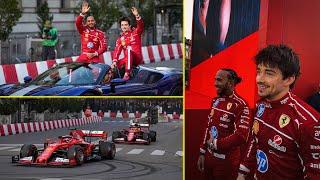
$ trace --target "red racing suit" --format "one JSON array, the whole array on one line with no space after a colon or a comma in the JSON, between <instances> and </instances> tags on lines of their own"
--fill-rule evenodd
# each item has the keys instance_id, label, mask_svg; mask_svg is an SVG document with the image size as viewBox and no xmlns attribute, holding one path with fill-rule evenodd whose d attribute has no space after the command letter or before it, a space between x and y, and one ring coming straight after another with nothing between
<instances>
[{"instance_id":1,"label":"red racing suit","mask_svg":"<svg viewBox=\"0 0 320 180\"><path fill-rule=\"evenodd\" d=\"M275 180L286 179L320 179L320 118L319 113L290 92L289 91L281 100L269 102L265 100L261 100L257 102L256 112L253 125L253 134L247 150L246 155L240 165L239 173L246 174L251 171L255 172L258 179L271 179Z\"/></svg>"},{"instance_id":2,"label":"red racing suit","mask_svg":"<svg viewBox=\"0 0 320 180\"><path fill-rule=\"evenodd\" d=\"M241 157L245 149L249 134L251 132L252 120L250 111L246 102L234 92L230 97L218 97L213 99L211 112L209 116L207 127L204 134L203 141L200 147L200 154L205 154L205 175L207 179L221 179L225 180L232 179L236 179ZM214 142L212 146L207 144L207 142L211 137Z\"/></svg>"},{"instance_id":3,"label":"red racing suit","mask_svg":"<svg viewBox=\"0 0 320 180\"><path fill-rule=\"evenodd\" d=\"M107 44L105 34L104 32L95 28L92 29L88 27L83 25L83 18L85 17L80 14L77 18L76 21L76 25L77 29L81 36L81 40L82 50L80 55L77 61L82 62L90 63L92 62L96 63L99 62L99 55L103 54L107 49ZM90 59L87 57L87 53L97 53L98 56L96 56Z\"/></svg>"},{"instance_id":4,"label":"red racing suit","mask_svg":"<svg viewBox=\"0 0 320 180\"><path fill-rule=\"evenodd\" d=\"M129 73L130 73L132 69L132 65L137 66L143 63L142 55L142 51L141 49L142 47L141 38L144 28L144 23L141 17L138 18L140 19L136 18L137 23L137 27L127 32L122 32L116 42L116 46L114 51L113 54L113 62L117 62L118 69L119 68L121 68L124 64L125 66L125 71ZM120 56L122 49L124 52L124 56L123 58L119 60L119 56Z\"/></svg>"}]
</instances>

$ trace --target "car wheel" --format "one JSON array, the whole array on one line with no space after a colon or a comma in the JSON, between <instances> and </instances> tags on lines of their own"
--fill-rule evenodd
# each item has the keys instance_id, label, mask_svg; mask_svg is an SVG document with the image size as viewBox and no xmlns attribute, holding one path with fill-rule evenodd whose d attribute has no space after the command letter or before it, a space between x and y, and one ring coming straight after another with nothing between
<instances>
[{"instance_id":1,"label":"car wheel","mask_svg":"<svg viewBox=\"0 0 320 180\"><path fill-rule=\"evenodd\" d=\"M117 138L121 138L121 132L117 131L114 131L112 134L112 142L115 142L116 137Z\"/></svg>"},{"instance_id":2,"label":"car wheel","mask_svg":"<svg viewBox=\"0 0 320 180\"><path fill-rule=\"evenodd\" d=\"M149 133L143 133L143 139L147 141L147 142L144 143L147 145L149 145L151 143L151 139Z\"/></svg>"},{"instance_id":3,"label":"car wheel","mask_svg":"<svg viewBox=\"0 0 320 180\"><path fill-rule=\"evenodd\" d=\"M157 141L156 140L156 131L151 131L149 132L151 140L153 142Z\"/></svg>"},{"instance_id":4,"label":"car wheel","mask_svg":"<svg viewBox=\"0 0 320 180\"><path fill-rule=\"evenodd\" d=\"M25 144L21 147L20 154L20 158L22 158L32 156L33 158L33 160L35 160L37 156L37 147L35 145L31 144Z\"/></svg>"},{"instance_id":5,"label":"car wheel","mask_svg":"<svg viewBox=\"0 0 320 180\"><path fill-rule=\"evenodd\" d=\"M115 144L111 142L101 141L99 143L99 155L104 159L114 159L116 153L116 149Z\"/></svg>"},{"instance_id":6,"label":"car wheel","mask_svg":"<svg viewBox=\"0 0 320 180\"><path fill-rule=\"evenodd\" d=\"M82 165L84 163L84 159L85 159L83 151L81 147L79 146L72 146L68 149L67 154L67 156L69 160L70 160L74 159L75 160L77 165Z\"/></svg>"}]
</instances>

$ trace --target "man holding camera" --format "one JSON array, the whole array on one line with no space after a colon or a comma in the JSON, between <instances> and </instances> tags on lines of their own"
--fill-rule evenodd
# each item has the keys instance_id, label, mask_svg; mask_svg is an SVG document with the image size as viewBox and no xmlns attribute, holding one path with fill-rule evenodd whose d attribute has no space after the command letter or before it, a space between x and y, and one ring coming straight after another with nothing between
<instances>
[{"instance_id":1,"label":"man holding camera","mask_svg":"<svg viewBox=\"0 0 320 180\"><path fill-rule=\"evenodd\" d=\"M42 43L43 47L42 54L42 60L55 59L55 45L56 45L58 41L57 34L57 29L53 27L52 26L52 22L48 20L46 20L44 26L44 28L42 34L42 39L44 39Z\"/></svg>"}]
</instances>

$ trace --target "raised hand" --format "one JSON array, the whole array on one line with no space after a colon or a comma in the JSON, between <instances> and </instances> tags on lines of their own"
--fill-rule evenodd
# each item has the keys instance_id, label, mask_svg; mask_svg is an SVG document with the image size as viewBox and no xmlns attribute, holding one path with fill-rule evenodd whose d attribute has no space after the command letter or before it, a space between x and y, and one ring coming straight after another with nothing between
<instances>
[{"instance_id":1,"label":"raised hand","mask_svg":"<svg viewBox=\"0 0 320 180\"><path fill-rule=\"evenodd\" d=\"M133 15L135 16L139 16L139 14L137 8L133 7L131 9Z\"/></svg>"},{"instance_id":2,"label":"raised hand","mask_svg":"<svg viewBox=\"0 0 320 180\"><path fill-rule=\"evenodd\" d=\"M87 14L90 8L88 2L87 1L83 1L82 6L82 7L81 13L83 14Z\"/></svg>"}]
</instances>

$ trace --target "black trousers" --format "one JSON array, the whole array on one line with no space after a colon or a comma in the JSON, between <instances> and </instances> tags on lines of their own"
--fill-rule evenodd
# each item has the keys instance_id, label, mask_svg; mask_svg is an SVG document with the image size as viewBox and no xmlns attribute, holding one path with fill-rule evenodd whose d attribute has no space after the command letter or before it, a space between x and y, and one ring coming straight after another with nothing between
<instances>
[{"instance_id":1,"label":"black trousers","mask_svg":"<svg viewBox=\"0 0 320 180\"><path fill-rule=\"evenodd\" d=\"M42 53L42 60L50 60L55 59L55 52L54 48L56 47L53 46L43 46Z\"/></svg>"}]
</instances>

